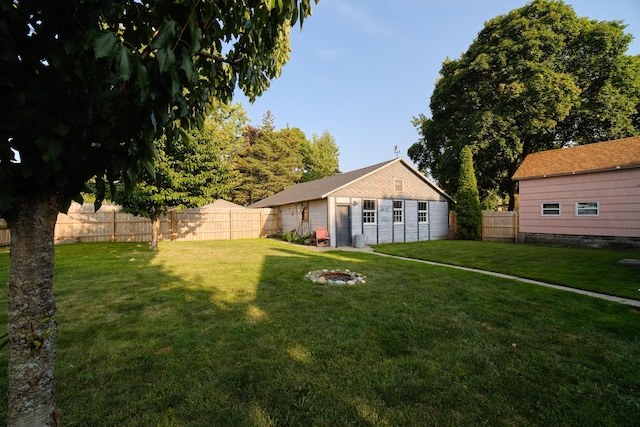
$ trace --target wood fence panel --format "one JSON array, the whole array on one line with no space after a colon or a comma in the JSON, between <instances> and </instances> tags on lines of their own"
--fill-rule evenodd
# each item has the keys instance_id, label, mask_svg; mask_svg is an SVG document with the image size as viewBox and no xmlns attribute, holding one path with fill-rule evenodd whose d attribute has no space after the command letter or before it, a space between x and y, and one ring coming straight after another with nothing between
<instances>
[{"instance_id":1,"label":"wood fence panel","mask_svg":"<svg viewBox=\"0 0 640 427\"><path fill-rule=\"evenodd\" d=\"M482 240L488 241L507 242L517 242L519 220L519 216L517 211L501 211L497 212L489 211L483 211L482 220Z\"/></svg>"},{"instance_id":2,"label":"wood fence panel","mask_svg":"<svg viewBox=\"0 0 640 427\"><path fill-rule=\"evenodd\" d=\"M7 246L10 244L10 233L6 222L4 219L0 218L0 247Z\"/></svg>"},{"instance_id":3,"label":"wood fence panel","mask_svg":"<svg viewBox=\"0 0 640 427\"><path fill-rule=\"evenodd\" d=\"M95 212L89 212L81 210L70 211L66 214L59 213L57 220L54 237L56 241L75 240L85 242L90 242L111 241L113 234L113 216L116 212L107 210Z\"/></svg>"},{"instance_id":4,"label":"wood fence panel","mask_svg":"<svg viewBox=\"0 0 640 427\"><path fill-rule=\"evenodd\" d=\"M276 209L222 208L205 207L198 209L191 209L178 212L172 211L160 218L160 240L223 240L266 237L280 231L280 222L279 213ZM80 205L73 203L67 214L58 214L54 237L57 242L69 240L85 242L150 242L152 235L151 223L149 219L121 212L118 205L105 205L97 212L93 212L93 205ZM4 219L0 218L0 247L10 245L10 232Z\"/></svg>"},{"instance_id":5,"label":"wood fence panel","mask_svg":"<svg viewBox=\"0 0 640 427\"><path fill-rule=\"evenodd\" d=\"M132 214L118 212L115 215L115 228L113 240L117 242L151 242L152 232L151 221L147 218L136 216Z\"/></svg>"},{"instance_id":6,"label":"wood fence panel","mask_svg":"<svg viewBox=\"0 0 640 427\"><path fill-rule=\"evenodd\" d=\"M260 209L261 215L262 231L261 229L260 237L264 237L274 235L281 231L282 227L279 212L273 209Z\"/></svg>"},{"instance_id":7,"label":"wood fence panel","mask_svg":"<svg viewBox=\"0 0 640 427\"><path fill-rule=\"evenodd\" d=\"M261 236L262 227L261 220L261 215L260 211L239 210L235 211L230 211L230 212L231 238L234 239L253 238Z\"/></svg>"},{"instance_id":8,"label":"wood fence panel","mask_svg":"<svg viewBox=\"0 0 640 427\"><path fill-rule=\"evenodd\" d=\"M209 211L205 212L189 211L184 211L176 214L176 220L173 231L175 235L175 240L186 240L190 241L199 240L230 240L230 233L229 216L227 212L221 211Z\"/></svg>"}]
</instances>

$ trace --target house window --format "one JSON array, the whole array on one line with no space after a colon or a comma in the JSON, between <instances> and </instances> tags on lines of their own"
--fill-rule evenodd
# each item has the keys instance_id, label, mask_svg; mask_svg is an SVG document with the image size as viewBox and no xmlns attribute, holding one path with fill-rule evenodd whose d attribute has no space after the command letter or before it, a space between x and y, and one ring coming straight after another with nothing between
<instances>
[{"instance_id":1,"label":"house window","mask_svg":"<svg viewBox=\"0 0 640 427\"><path fill-rule=\"evenodd\" d=\"M599 202L595 201L591 201L589 202L576 202L576 216L599 216Z\"/></svg>"},{"instance_id":2,"label":"house window","mask_svg":"<svg viewBox=\"0 0 640 427\"><path fill-rule=\"evenodd\" d=\"M402 179L394 179L394 189L395 193L403 193L404 191L404 180Z\"/></svg>"},{"instance_id":3,"label":"house window","mask_svg":"<svg viewBox=\"0 0 640 427\"><path fill-rule=\"evenodd\" d=\"M546 203L542 203L541 210L542 217L543 216L560 216L560 203L558 202L550 202Z\"/></svg>"},{"instance_id":4,"label":"house window","mask_svg":"<svg viewBox=\"0 0 640 427\"><path fill-rule=\"evenodd\" d=\"M418 222L421 223L428 223L428 202L424 201L419 201L418 204Z\"/></svg>"},{"instance_id":5,"label":"house window","mask_svg":"<svg viewBox=\"0 0 640 427\"><path fill-rule=\"evenodd\" d=\"M307 204L303 204L302 207L302 218L301 218L303 222L308 222L309 220L309 205Z\"/></svg>"},{"instance_id":6,"label":"house window","mask_svg":"<svg viewBox=\"0 0 640 427\"><path fill-rule=\"evenodd\" d=\"M368 224L376 224L376 204L375 200L369 200L365 199L363 202L363 223Z\"/></svg>"},{"instance_id":7,"label":"house window","mask_svg":"<svg viewBox=\"0 0 640 427\"><path fill-rule=\"evenodd\" d=\"M402 200L394 200L393 203L393 222L396 223L403 223L404 204Z\"/></svg>"}]
</instances>

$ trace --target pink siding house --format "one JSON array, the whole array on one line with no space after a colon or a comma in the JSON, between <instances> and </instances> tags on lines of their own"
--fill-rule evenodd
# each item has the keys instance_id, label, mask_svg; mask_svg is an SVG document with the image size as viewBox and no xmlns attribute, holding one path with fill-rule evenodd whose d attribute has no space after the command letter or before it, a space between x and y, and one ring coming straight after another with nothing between
<instances>
[{"instance_id":1,"label":"pink siding house","mask_svg":"<svg viewBox=\"0 0 640 427\"><path fill-rule=\"evenodd\" d=\"M640 136L529 154L512 178L519 181L520 241L527 243L539 243L594 247L629 248L640 248Z\"/></svg>"}]
</instances>

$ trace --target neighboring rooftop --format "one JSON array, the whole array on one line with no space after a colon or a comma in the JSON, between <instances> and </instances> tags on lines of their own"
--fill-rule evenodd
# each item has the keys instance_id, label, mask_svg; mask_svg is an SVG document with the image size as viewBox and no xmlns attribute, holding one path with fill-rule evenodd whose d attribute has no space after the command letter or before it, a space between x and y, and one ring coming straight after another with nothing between
<instances>
[{"instance_id":1,"label":"neighboring rooftop","mask_svg":"<svg viewBox=\"0 0 640 427\"><path fill-rule=\"evenodd\" d=\"M529 154L525 159L512 178L518 180L547 177L552 176L568 175L628 168L640 167L640 136L621 139L545 151Z\"/></svg>"}]
</instances>

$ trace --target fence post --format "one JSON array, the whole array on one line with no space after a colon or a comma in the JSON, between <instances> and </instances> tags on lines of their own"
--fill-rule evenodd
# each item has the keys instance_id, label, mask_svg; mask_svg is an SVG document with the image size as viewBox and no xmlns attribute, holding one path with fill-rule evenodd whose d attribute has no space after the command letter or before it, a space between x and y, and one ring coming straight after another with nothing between
<instances>
[{"instance_id":1,"label":"fence post","mask_svg":"<svg viewBox=\"0 0 640 427\"><path fill-rule=\"evenodd\" d=\"M177 215L176 210L171 210L170 213L170 231L169 229L170 235L170 240L175 242L177 233L176 228L176 224L177 222L176 217Z\"/></svg>"},{"instance_id":2,"label":"fence post","mask_svg":"<svg viewBox=\"0 0 640 427\"><path fill-rule=\"evenodd\" d=\"M116 212L115 208L112 212L111 220L112 218L111 225L111 236L110 238L111 242L115 242L116 240Z\"/></svg>"}]
</instances>

